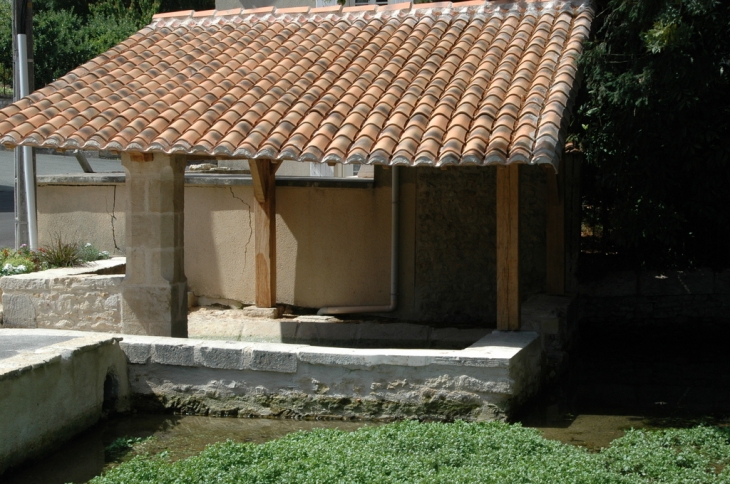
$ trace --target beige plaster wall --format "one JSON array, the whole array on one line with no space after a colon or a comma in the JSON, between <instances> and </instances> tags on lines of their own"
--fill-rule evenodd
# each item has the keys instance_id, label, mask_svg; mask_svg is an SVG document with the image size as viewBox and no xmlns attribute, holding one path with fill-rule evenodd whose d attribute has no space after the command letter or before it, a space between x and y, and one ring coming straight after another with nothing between
<instances>
[{"instance_id":1,"label":"beige plaster wall","mask_svg":"<svg viewBox=\"0 0 730 484\"><path fill-rule=\"evenodd\" d=\"M277 187L277 300L281 303L314 308L329 305L389 304L390 275L390 187L386 185L378 188ZM253 305L254 287L253 189L249 186L185 186L185 271L190 289L198 296L236 300ZM126 197L123 185L92 186L40 185L38 191L39 239L41 246L50 243L55 235L95 244L100 249L124 253L124 211Z\"/></svg>"},{"instance_id":2,"label":"beige plaster wall","mask_svg":"<svg viewBox=\"0 0 730 484\"><path fill-rule=\"evenodd\" d=\"M126 206L126 192L123 185L90 185L78 186L56 185L41 185L38 187L37 202L39 236L39 246L49 245L59 236L65 240L84 243L89 242L101 250L106 250L115 255L124 255L125 227L124 211Z\"/></svg>"},{"instance_id":3,"label":"beige plaster wall","mask_svg":"<svg viewBox=\"0 0 730 484\"><path fill-rule=\"evenodd\" d=\"M370 189L292 187L278 187L277 195L277 300L283 303L309 307L374 303L386 304L389 299L390 235L389 190L380 188ZM236 186L232 187L186 187L185 269L190 289L198 296L233 299L248 303L254 301L253 187Z\"/></svg>"},{"instance_id":4,"label":"beige plaster wall","mask_svg":"<svg viewBox=\"0 0 730 484\"><path fill-rule=\"evenodd\" d=\"M398 306L393 318L427 321L437 325L470 324L494 325L496 307L494 169L468 168L443 171L431 168L400 169L400 222ZM390 299L391 170L376 166L374 186L365 187L277 186L277 301L281 303L313 308L328 306L387 305ZM247 305L254 302L253 188L240 185L186 185L185 190L185 270L189 289L198 296L239 301ZM65 230L97 244L100 249L112 250L115 243L123 254L125 190L123 185L93 186L40 185L39 189L39 222L41 243L48 241L52 233ZM523 301L545 289L545 175L540 167L521 168L521 272Z\"/></svg>"}]
</instances>

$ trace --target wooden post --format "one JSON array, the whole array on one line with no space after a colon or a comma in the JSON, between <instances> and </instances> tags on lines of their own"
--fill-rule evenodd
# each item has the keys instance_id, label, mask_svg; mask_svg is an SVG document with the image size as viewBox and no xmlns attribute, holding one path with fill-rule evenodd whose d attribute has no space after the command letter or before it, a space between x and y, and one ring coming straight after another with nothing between
<instances>
[{"instance_id":1,"label":"wooden post","mask_svg":"<svg viewBox=\"0 0 730 484\"><path fill-rule=\"evenodd\" d=\"M519 164L511 164L497 169L496 217L497 233L497 329L502 330L520 330L519 250Z\"/></svg>"},{"instance_id":2,"label":"wooden post","mask_svg":"<svg viewBox=\"0 0 730 484\"><path fill-rule=\"evenodd\" d=\"M552 166L545 165L547 188L546 253L546 292L551 295L563 295L565 291L565 215L564 178L561 165L560 172L556 173Z\"/></svg>"},{"instance_id":3,"label":"wooden post","mask_svg":"<svg viewBox=\"0 0 730 484\"><path fill-rule=\"evenodd\" d=\"M257 203L254 204L255 238L255 260L256 282L255 305L261 308L274 308L276 303L276 216L275 173L279 165L267 160L250 160L249 165L253 180L254 194Z\"/></svg>"}]
</instances>

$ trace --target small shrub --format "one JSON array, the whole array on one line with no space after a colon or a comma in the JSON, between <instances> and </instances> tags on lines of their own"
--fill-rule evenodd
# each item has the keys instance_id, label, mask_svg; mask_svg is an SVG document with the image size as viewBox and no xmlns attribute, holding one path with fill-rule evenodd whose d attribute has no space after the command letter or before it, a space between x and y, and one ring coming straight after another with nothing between
<instances>
[{"instance_id":1,"label":"small shrub","mask_svg":"<svg viewBox=\"0 0 730 484\"><path fill-rule=\"evenodd\" d=\"M99 260L109 259L111 254L107 251L100 251L94 246L90 243L86 242L79 250L81 259L88 262Z\"/></svg>"},{"instance_id":2,"label":"small shrub","mask_svg":"<svg viewBox=\"0 0 730 484\"><path fill-rule=\"evenodd\" d=\"M70 267L83 265L86 261L82 257L82 253L77 243L73 242L68 242L59 237L54 237L52 242L48 245L39 250L39 256L42 262L47 263L49 267Z\"/></svg>"},{"instance_id":3,"label":"small shrub","mask_svg":"<svg viewBox=\"0 0 730 484\"><path fill-rule=\"evenodd\" d=\"M0 250L0 276L21 274L28 273L43 269L44 267L38 256L38 253L31 251L24 245L17 251L6 248Z\"/></svg>"},{"instance_id":4,"label":"small shrub","mask_svg":"<svg viewBox=\"0 0 730 484\"><path fill-rule=\"evenodd\" d=\"M45 270L51 268L81 266L88 262L110 258L110 253L106 251L100 251L89 242L82 246L74 242L67 242L59 237L54 237L52 243L33 252L24 244L17 250L6 248L0 249L0 276L23 274L33 272Z\"/></svg>"}]
</instances>

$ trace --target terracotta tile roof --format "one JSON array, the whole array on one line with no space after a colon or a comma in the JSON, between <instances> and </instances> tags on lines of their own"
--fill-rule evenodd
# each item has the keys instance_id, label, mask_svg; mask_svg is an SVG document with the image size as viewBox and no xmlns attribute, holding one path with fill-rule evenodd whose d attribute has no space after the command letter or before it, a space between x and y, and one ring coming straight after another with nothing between
<instances>
[{"instance_id":1,"label":"terracotta tile roof","mask_svg":"<svg viewBox=\"0 0 730 484\"><path fill-rule=\"evenodd\" d=\"M190 11L155 16L153 23L119 45L35 93L0 111L0 143L9 145L217 155L221 156L327 162L427 165L555 162L575 86L577 60L590 28L593 12L585 0L509 3L480 1L463 3L407 4L345 8L260 9L194 13Z\"/></svg>"}]
</instances>

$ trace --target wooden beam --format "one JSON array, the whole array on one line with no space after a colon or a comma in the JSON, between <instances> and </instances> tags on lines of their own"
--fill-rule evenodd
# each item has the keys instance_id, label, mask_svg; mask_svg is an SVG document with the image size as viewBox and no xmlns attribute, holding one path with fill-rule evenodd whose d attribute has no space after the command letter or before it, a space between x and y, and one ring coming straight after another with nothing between
<instances>
[{"instance_id":1,"label":"wooden beam","mask_svg":"<svg viewBox=\"0 0 730 484\"><path fill-rule=\"evenodd\" d=\"M520 330L519 250L519 164L511 164L497 169L496 215L497 237L497 327L500 330Z\"/></svg>"},{"instance_id":2,"label":"wooden beam","mask_svg":"<svg viewBox=\"0 0 730 484\"><path fill-rule=\"evenodd\" d=\"M556 173L552 166L544 165L546 169L547 192L546 249L546 292L551 295L563 295L565 291L565 215L565 207L562 178L562 173Z\"/></svg>"},{"instance_id":3,"label":"wooden beam","mask_svg":"<svg viewBox=\"0 0 730 484\"><path fill-rule=\"evenodd\" d=\"M275 173L278 166L267 160L249 160L250 165L256 202L254 206L254 216L255 226L254 230L255 250L256 291L255 298L256 307L269 308L275 307L276 301L276 234Z\"/></svg>"}]
</instances>

